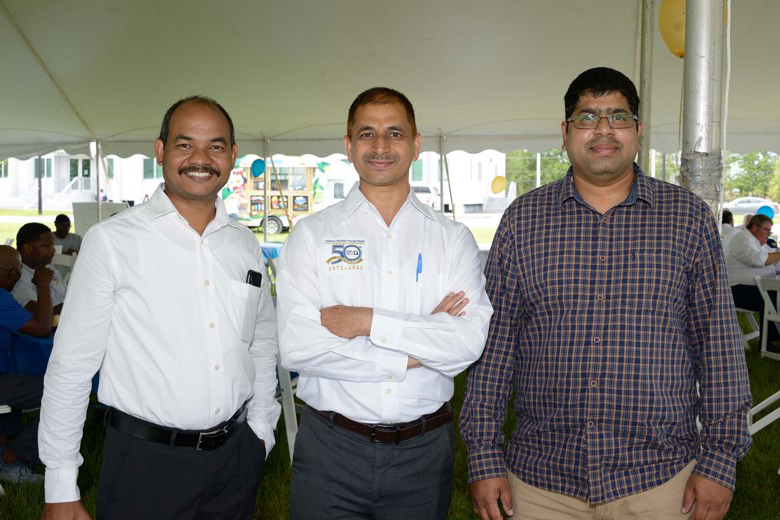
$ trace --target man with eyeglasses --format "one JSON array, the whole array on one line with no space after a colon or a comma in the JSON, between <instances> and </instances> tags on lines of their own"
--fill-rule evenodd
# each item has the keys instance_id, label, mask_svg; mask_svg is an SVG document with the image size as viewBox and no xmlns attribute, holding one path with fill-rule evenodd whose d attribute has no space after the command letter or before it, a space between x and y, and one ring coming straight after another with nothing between
<instances>
[{"instance_id":1,"label":"man with eyeglasses","mask_svg":"<svg viewBox=\"0 0 780 520\"><path fill-rule=\"evenodd\" d=\"M761 214L751 216L745 229L739 230L724 245L724 255L735 306L741 308L759 312L763 320L764 303L755 281L755 276L766 277L773 277L780 274L780 252L768 246L767 241L771 234L773 222L768 216ZM775 341L779 336L775 327L769 327L769 339Z\"/></svg>"},{"instance_id":2,"label":"man with eyeglasses","mask_svg":"<svg viewBox=\"0 0 780 520\"><path fill-rule=\"evenodd\" d=\"M495 237L486 269L487 291L494 309L484 354L469 372L459 426L469 452L469 477L475 510L483 520L502 518L499 506L514 519L584 518L657 519L721 519L726 512L734 490L736 463L751 445L746 418L751 399L741 339L733 308L715 219L706 203L687 190L647 177L634 162L642 129L637 91L628 77L610 68L586 70L572 82L565 96L565 120L561 125L563 144L572 165L564 178L521 196L506 210ZM514 387L516 426L505 446L502 428Z\"/></svg>"}]
</instances>

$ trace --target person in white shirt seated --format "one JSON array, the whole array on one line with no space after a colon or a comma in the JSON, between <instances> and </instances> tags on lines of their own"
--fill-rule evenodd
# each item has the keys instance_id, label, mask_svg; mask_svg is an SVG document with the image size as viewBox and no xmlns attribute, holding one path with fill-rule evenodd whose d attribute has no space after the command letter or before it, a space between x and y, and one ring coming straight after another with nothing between
<instances>
[{"instance_id":1,"label":"person in white shirt seated","mask_svg":"<svg viewBox=\"0 0 780 520\"><path fill-rule=\"evenodd\" d=\"M53 238L53 242L55 246L62 246L62 254L69 255L76 253L78 253L81 247L82 239L80 235L74 233L70 233L71 223L70 218L64 214L58 214L55 219L55 230Z\"/></svg>"},{"instance_id":2,"label":"person in white shirt seated","mask_svg":"<svg viewBox=\"0 0 780 520\"><path fill-rule=\"evenodd\" d=\"M37 308L37 289L33 281L33 276L36 268L44 266L55 272L50 283L51 299L54 315L60 315L67 290L67 286L60 274L51 264L55 252L52 232L46 225L39 223L29 223L22 226L16 236L17 248L22 259L21 277L12 292L14 299L28 311L35 313Z\"/></svg>"},{"instance_id":3,"label":"person in white shirt seated","mask_svg":"<svg viewBox=\"0 0 780 520\"><path fill-rule=\"evenodd\" d=\"M733 214L728 210L724 209L722 216L722 227L721 231L722 243L725 249L725 245L730 238L740 231L740 229L734 227Z\"/></svg>"},{"instance_id":4,"label":"person in white shirt seated","mask_svg":"<svg viewBox=\"0 0 780 520\"><path fill-rule=\"evenodd\" d=\"M753 215L744 229L740 230L724 243L724 257L735 306L741 308L759 312L763 318L764 303L755 282L755 276L768 277L775 277L780 271L780 252L772 250L766 243L772 231L772 220L765 215ZM777 335L776 329L770 327L770 340L776 339Z\"/></svg>"}]
</instances>

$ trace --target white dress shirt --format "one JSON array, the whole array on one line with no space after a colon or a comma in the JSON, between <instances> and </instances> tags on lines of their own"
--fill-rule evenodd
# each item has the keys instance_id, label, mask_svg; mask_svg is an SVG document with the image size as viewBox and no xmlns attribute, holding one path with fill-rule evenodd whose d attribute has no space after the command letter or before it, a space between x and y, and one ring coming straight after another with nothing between
<instances>
[{"instance_id":1,"label":"white dress shirt","mask_svg":"<svg viewBox=\"0 0 780 520\"><path fill-rule=\"evenodd\" d=\"M37 287L32 280L35 270L22 263L21 275L19 280L13 289L12 294L15 299L20 305L24 306L31 301L37 301ZM52 306L56 306L63 303L67 292L67 286L58 270L51 263L45 267L53 271L54 275L50 283L50 290Z\"/></svg>"},{"instance_id":2,"label":"white dress shirt","mask_svg":"<svg viewBox=\"0 0 780 520\"><path fill-rule=\"evenodd\" d=\"M45 494L47 503L78 500L77 467L84 461L78 452L93 374L100 369L99 402L159 425L201 431L227 420L249 397L248 423L270 451L274 443L273 430L281 410L274 398L277 381L275 375L277 344L275 316L266 276L260 288L245 283L248 269L264 273L261 247L251 231L228 218L221 202L216 201L216 215L201 236L192 229L164 193L162 184L147 203L130 208L97 225L87 232L74 272L45 377L39 433L39 456L46 466Z\"/></svg>"},{"instance_id":3,"label":"white dress shirt","mask_svg":"<svg viewBox=\"0 0 780 520\"><path fill-rule=\"evenodd\" d=\"M730 237L724 244L724 256L730 285L756 285L754 276L769 277L775 277L780 267L777 263L767 266L765 264L769 253L775 251L765 244L761 245L757 238L747 229L742 229Z\"/></svg>"},{"instance_id":4,"label":"white dress shirt","mask_svg":"<svg viewBox=\"0 0 780 520\"><path fill-rule=\"evenodd\" d=\"M355 185L345 200L299 222L284 245L279 259L277 283L280 351L284 367L300 372L297 395L315 409L338 412L356 421L373 424L407 422L436 410L453 395L453 378L482 355L492 308L484 290L485 283L474 238L466 226L451 221L420 202L412 192L388 228L377 210ZM334 335L321 325L320 309L338 304L374 308L370 335L347 339ZM463 290L469 299L464 316L453 317L446 313L430 314L448 292ZM406 370L409 356L419 359L423 366Z\"/></svg>"},{"instance_id":5,"label":"white dress shirt","mask_svg":"<svg viewBox=\"0 0 780 520\"><path fill-rule=\"evenodd\" d=\"M729 239L741 231L739 228L736 228L731 225L726 223L722 223L721 228L722 243L724 248Z\"/></svg>"}]
</instances>

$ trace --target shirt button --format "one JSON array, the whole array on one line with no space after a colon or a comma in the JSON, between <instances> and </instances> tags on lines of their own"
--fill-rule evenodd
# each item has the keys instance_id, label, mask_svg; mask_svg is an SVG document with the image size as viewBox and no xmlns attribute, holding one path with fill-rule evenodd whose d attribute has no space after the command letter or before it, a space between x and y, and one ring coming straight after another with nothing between
<instances>
[{"instance_id":1,"label":"shirt button","mask_svg":"<svg viewBox=\"0 0 780 520\"><path fill-rule=\"evenodd\" d=\"M215 325L214 323L209 323L208 327L212 329L216 326Z\"/></svg>"},{"instance_id":2,"label":"shirt button","mask_svg":"<svg viewBox=\"0 0 780 520\"><path fill-rule=\"evenodd\" d=\"M604 296L603 294L599 294L597 297L597 298L599 301L603 301L605 297Z\"/></svg>"},{"instance_id":3,"label":"shirt button","mask_svg":"<svg viewBox=\"0 0 780 520\"><path fill-rule=\"evenodd\" d=\"M392 390L390 389L386 389L385 392L386 394L390 394Z\"/></svg>"},{"instance_id":4,"label":"shirt button","mask_svg":"<svg viewBox=\"0 0 780 520\"><path fill-rule=\"evenodd\" d=\"M391 375L387 375L386 378L388 381L392 381L393 380L393 376Z\"/></svg>"},{"instance_id":5,"label":"shirt button","mask_svg":"<svg viewBox=\"0 0 780 520\"><path fill-rule=\"evenodd\" d=\"M214 366L214 370L217 371L220 369L220 365L219 364L215 364Z\"/></svg>"},{"instance_id":6,"label":"shirt button","mask_svg":"<svg viewBox=\"0 0 780 520\"><path fill-rule=\"evenodd\" d=\"M591 380L590 382L590 386L592 387L596 387L597 385L597 381L595 380Z\"/></svg>"},{"instance_id":7,"label":"shirt button","mask_svg":"<svg viewBox=\"0 0 780 520\"><path fill-rule=\"evenodd\" d=\"M387 339L386 337L382 337L381 339L381 343L387 343Z\"/></svg>"},{"instance_id":8,"label":"shirt button","mask_svg":"<svg viewBox=\"0 0 780 520\"><path fill-rule=\"evenodd\" d=\"M601 255L600 257L599 255L599 261L604 262L606 261L606 257L605 255Z\"/></svg>"},{"instance_id":9,"label":"shirt button","mask_svg":"<svg viewBox=\"0 0 780 520\"><path fill-rule=\"evenodd\" d=\"M588 421L587 425L589 428L593 428L595 426L595 422L593 421Z\"/></svg>"},{"instance_id":10,"label":"shirt button","mask_svg":"<svg viewBox=\"0 0 780 520\"><path fill-rule=\"evenodd\" d=\"M602 218L602 223L605 224L607 224L608 220L607 216Z\"/></svg>"},{"instance_id":11,"label":"shirt button","mask_svg":"<svg viewBox=\"0 0 780 520\"><path fill-rule=\"evenodd\" d=\"M209 280L205 280L205 286L209 286L210 285L210 281Z\"/></svg>"},{"instance_id":12,"label":"shirt button","mask_svg":"<svg viewBox=\"0 0 780 520\"><path fill-rule=\"evenodd\" d=\"M216 408L214 411L215 414L219 414L220 410L220 408Z\"/></svg>"},{"instance_id":13,"label":"shirt button","mask_svg":"<svg viewBox=\"0 0 780 520\"><path fill-rule=\"evenodd\" d=\"M594 337L593 340L593 342L599 344L601 340L600 337Z\"/></svg>"},{"instance_id":14,"label":"shirt button","mask_svg":"<svg viewBox=\"0 0 780 520\"><path fill-rule=\"evenodd\" d=\"M393 236L392 233L389 233L388 235L388 239L392 240Z\"/></svg>"}]
</instances>

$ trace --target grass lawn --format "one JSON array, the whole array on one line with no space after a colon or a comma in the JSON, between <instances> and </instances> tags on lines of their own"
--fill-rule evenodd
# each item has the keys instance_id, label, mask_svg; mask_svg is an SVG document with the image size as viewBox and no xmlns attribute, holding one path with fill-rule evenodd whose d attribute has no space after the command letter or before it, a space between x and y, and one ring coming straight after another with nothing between
<instances>
[{"instance_id":1,"label":"grass lawn","mask_svg":"<svg viewBox=\"0 0 780 520\"><path fill-rule=\"evenodd\" d=\"M780 420L758 432L748 455L738 465L737 490L727 520L767 520L780 518L780 477L777 473L780 462ZM286 519L288 515L288 493L291 473L282 418L277 428L278 442L266 462L263 481L257 498L255 519ZM86 422L84 439L81 452L86 460L78 479L88 511L94 512L97 480L100 463L103 432L102 422L94 410L90 410ZM19 486L4 484L6 495L0 498L0 519L31 520L39 518L43 500L43 487L38 485ZM780 389L780 362L760 358L755 348L746 354L754 399L756 404ZM466 450L458 436L456 445L454 489L449 518L462 520L476 518L471 509L467 481ZM456 378L456 388L453 403L456 413L460 412L464 378L463 373ZM508 425L515 421L509 414Z\"/></svg>"}]
</instances>

